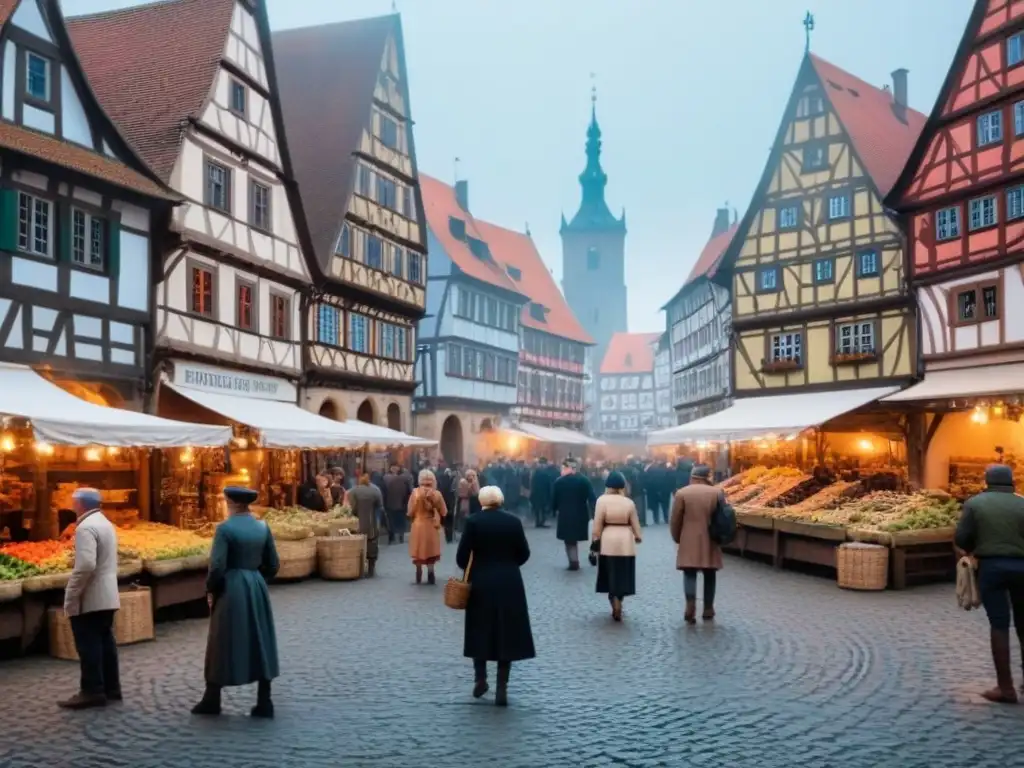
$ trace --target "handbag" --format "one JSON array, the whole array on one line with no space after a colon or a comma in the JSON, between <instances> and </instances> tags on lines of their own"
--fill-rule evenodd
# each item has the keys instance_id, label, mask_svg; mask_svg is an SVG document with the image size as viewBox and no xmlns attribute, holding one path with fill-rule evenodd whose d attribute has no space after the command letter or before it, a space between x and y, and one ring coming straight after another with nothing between
<instances>
[{"instance_id":1,"label":"handbag","mask_svg":"<svg viewBox=\"0 0 1024 768\"><path fill-rule=\"evenodd\" d=\"M956 596L959 607L967 611L981 607L981 600L977 580L976 564L972 558L965 556L960 559L957 565Z\"/></svg>"},{"instance_id":2,"label":"handbag","mask_svg":"<svg viewBox=\"0 0 1024 768\"><path fill-rule=\"evenodd\" d=\"M444 602L447 607L456 610L465 610L468 604L471 588L471 584L469 580L470 573L473 563L473 554L471 551L467 565L461 580L454 577L449 577L444 590Z\"/></svg>"},{"instance_id":3,"label":"handbag","mask_svg":"<svg viewBox=\"0 0 1024 768\"><path fill-rule=\"evenodd\" d=\"M600 550L601 543L600 539L595 539L591 541L588 554L588 560L592 566L596 566L598 562L598 557Z\"/></svg>"}]
</instances>

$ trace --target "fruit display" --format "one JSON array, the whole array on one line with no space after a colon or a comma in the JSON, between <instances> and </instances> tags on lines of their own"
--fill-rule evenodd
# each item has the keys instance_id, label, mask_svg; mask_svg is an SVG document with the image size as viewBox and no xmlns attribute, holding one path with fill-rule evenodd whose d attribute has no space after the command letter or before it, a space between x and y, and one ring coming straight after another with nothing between
<instances>
[{"instance_id":1,"label":"fruit display","mask_svg":"<svg viewBox=\"0 0 1024 768\"><path fill-rule=\"evenodd\" d=\"M731 478L720 486L725 492L727 500L735 506L760 506L785 494L811 478L797 468L782 466L769 469L764 466L755 466Z\"/></svg>"},{"instance_id":2,"label":"fruit display","mask_svg":"<svg viewBox=\"0 0 1024 768\"><path fill-rule=\"evenodd\" d=\"M889 491L874 491L858 496L850 493L856 490L857 483L836 483L820 501L813 497L803 504L775 511L778 518L806 522L843 526L857 530L893 533L905 531L955 527L960 517L961 504L944 491L927 490L914 493L905 493Z\"/></svg>"},{"instance_id":3,"label":"fruit display","mask_svg":"<svg viewBox=\"0 0 1024 768\"><path fill-rule=\"evenodd\" d=\"M333 529L346 528L353 531L358 529L358 521L351 513L350 509L344 505L337 505L327 512L315 512L303 507L288 507L281 509L265 509L261 516L268 525L276 538L282 540L300 540L313 536L328 536Z\"/></svg>"},{"instance_id":4,"label":"fruit display","mask_svg":"<svg viewBox=\"0 0 1024 768\"><path fill-rule=\"evenodd\" d=\"M55 573L72 570L74 557L73 542L46 540L48 541L21 542L4 545L0 550L0 554L4 555L35 567L39 574Z\"/></svg>"},{"instance_id":5,"label":"fruit display","mask_svg":"<svg viewBox=\"0 0 1024 768\"><path fill-rule=\"evenodd\" d=\"M23 579L32 576L39 575L39 570L33 565L22 560L0 552L0 581L13 581Z\"/></svg>"},{"instance_id":6,"label":"fruit display","mask_svg":"<svg viewBox=\"0 0 1024 768\"><path fill-rule=\"evenodd\" d=\"M159 523L140 522L135 524L117 528L119 552L130 558L146 560L166 560L209 554L210 541L194 532Z\"/></svg>"}]
</instances>

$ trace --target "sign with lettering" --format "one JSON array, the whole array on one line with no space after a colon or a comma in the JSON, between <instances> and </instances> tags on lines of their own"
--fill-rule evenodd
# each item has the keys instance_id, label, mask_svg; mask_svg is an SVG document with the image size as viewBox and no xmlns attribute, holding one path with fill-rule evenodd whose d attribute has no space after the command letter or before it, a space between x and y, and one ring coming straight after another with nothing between
<instances>
[{"instance_id":1,"label":"sign with lettering","mask_svg":"<svg viewBox=\"0 0 1024 768\"><path fill-rule=\"evenodd\" d=\"M254 399L272 400L295 403L297 399L297 389L294 384L284 379L245 372L186 362L176 361L173 367L172 384L212 393L230 395Z\"/></svg>"}]
</instances>

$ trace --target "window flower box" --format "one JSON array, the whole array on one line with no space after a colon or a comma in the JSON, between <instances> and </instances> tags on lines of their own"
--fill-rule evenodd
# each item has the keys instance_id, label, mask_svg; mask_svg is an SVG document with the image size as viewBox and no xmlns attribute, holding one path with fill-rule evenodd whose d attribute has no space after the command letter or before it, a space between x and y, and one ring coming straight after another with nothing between
<instances>
[{"instance_id":1,"label":"window flower box","mask_svg":"<svg viewBox=\"0 0 1024 768\"><path fill-rule=\"evenodd\" d=\"M831 362L833 366L850 365L854 365L867 362L876 362L878 359L878 353L874 350L842 353L837 353L833 355Z\"/></svg>"},{"instance_id":2,"label":"window flower box","mask_svg":"<svg viewBox=\"0 0 1024 768\"><path fill-rule=\"evenodd\" d=\"M771 361L767 360L762 360L762 373L777 373L798 370L802 368L802 361L798 358L790 358Z\"/></svg>"}]
</instances>

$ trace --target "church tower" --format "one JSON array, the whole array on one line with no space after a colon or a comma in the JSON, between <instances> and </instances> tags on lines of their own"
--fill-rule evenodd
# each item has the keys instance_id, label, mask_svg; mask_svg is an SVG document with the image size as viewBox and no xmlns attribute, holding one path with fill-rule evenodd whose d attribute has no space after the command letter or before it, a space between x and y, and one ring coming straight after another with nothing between
<instances>
[{"instance_id":1,"label":"church tower","mask_svg":"<svg viewBox=\"0 0 1024 768\"><path fill-rule=\"evenodd\" d=\"M592 97L592 114L586 141L586 166L579 178L582 194L580 208L569 222L562 215L560 231L562 242L562 286L567 302L578 320L595 341L595 346L590 352L590 367L593 372L599 368L613 333L627 331L627 294L624 270L624 251L626 232L625 211L619 219L612 214L605 199L606 176L600 164L601 132L596 115L596 92Z\"/></svg>"}]
</instances>

